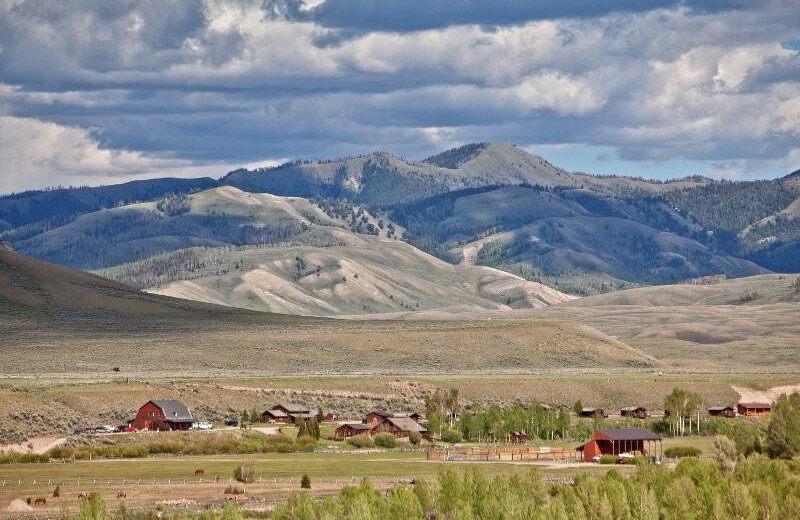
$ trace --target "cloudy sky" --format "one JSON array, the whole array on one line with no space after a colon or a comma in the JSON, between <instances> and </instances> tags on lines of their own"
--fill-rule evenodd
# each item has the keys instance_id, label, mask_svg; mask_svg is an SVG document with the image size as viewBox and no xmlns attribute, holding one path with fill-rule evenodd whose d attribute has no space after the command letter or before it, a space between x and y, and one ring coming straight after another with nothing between
<instances>
[{"instance_id":1,"label":"cloudy sky","mask_svg":"<svg viewBox=\"0 0 800 520\"><path fill-rule=\"evenodd\" d=\"M513 142L570 170L667 178L693 174L732 178L778 177L800 167L800 6L797 0L649 0L237 0L0 0L0 192L55 185L102 184L153 176L218 176L240 165L265 165L296 158L327 158L383 150L414 159L471 141Z\"/></svg>"}]
</instances>

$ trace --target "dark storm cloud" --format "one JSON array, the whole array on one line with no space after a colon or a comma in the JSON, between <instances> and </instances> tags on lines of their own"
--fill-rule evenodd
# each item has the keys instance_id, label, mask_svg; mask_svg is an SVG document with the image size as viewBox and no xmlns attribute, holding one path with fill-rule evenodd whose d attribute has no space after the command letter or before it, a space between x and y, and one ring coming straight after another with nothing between
<instances>
[{"instance_id":1,"label":"dark storm cloud","mask_svg":"<svg viewBox=\"0 0 800 520\"><path fill-rule=\"evenodd\" d=\"M170 172L220 163L219 168L268 158L329 157L382 149L415 157L469 141L497 140L528 144L577 144L610 149L619 159L657 161L679 158L723 164L730 160L746 170L748 161L773 161L777 168L791 167L800 157L800 52L785 42L797 41L800 13L794 0L768 0L751 9L746 2L637 1L529 2L329 0L311 7L292 1L237 0L92 2L80 0L0 2L0 147L0 158L47 179L46 164L59 176L71 171L138 175L149 168Z\"/></svg>"}]
</instances>

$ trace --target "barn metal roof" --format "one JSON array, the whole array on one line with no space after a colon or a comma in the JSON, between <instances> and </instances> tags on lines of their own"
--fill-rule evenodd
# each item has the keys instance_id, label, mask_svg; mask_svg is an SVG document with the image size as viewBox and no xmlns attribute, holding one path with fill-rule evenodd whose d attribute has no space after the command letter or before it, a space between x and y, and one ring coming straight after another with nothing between
<instances>
[{"instance_id":1,"label":"barn metal roof","mask_svg":"<svg viewBox=\"0 0 800 520\"><path fill-rule=\"evenodd\" d=\"M408 417L390 417L386 419L386 420L401 430L405 431L409 431L426 432L427 430L421 425L412 419Z\"/></svg>"},{"instance_id":2,"label":"barn metal roof","mask_svg":"<svg viewBox=\"0 0 800 520\"><path fill-rule=\"evenodd\" d=\"M360 423L346 423L348 424L341 425L339 428L347 427L351 428L355 430L368 430L372 428L372 426L366 424Z\"/></svg>"},{"instance_id":3,"label":"barn metal roof","mask_svg":"<svg viewBox=\"0 0 800 520\"><path fill-rule=\"evenodd\" d=\"M166 420L173 422L193 422L195 419L190 410L184 404L177 400L153 400L152 402L164 413Z\"/></svg>"},{"instance_id":4,"label":"barn metal roof","mask_svg":"<svg viewBox=\"0 0 800 520\"><path fill-rule=\"evenodd\" d=\"M772 404L770 403L760 402L742 402L737 405L747 408L771 408Z\"/></svg>"},{"instance_id":5,"label":"barn metal roof","mask_svg":"<svg viewBox=\"0 0 800 520\"><path fill-rule=\"evenodd\" d=\"M617 429L600 429L596 431L612 440L617 441L644 440L660 440L661 436L644 429L632 428L621 428Z\"/></svg>"},{"instance_id":6,"label":"barn metal roof","mask_svg":"<svg viewBox=\"0 0 800 520\"><path fill-rule=\"evenodd\" d=\"M274 409L280 406L286 409L290 413L309 413L311 410L311 408L305 405L297 403L280 403L272 408Z\"/></svg>"}]
</instances>

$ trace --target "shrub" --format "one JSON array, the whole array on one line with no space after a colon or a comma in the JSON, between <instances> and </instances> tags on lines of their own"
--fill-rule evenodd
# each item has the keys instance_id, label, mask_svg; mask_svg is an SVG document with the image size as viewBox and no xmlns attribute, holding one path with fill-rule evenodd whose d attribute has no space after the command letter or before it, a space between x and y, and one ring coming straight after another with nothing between
<instances>
[{"instance_id":1,"label":"shrub","mask_svg":"<svg viewBox=\"0 0 800 520\"><path fill-rule=\"evenodd\" d=\"M605 454L600 457L599 463L602 464L615 464L617 459L618 458L614 455L609 454Z\"/></svg>"},{"instance_id":2,"label":"shrub","mask_svg":"<svg viewBox=\"0 0 800 520\"><path fill-rule=\"evenodd\" d=\"M347 441L349 444L357 448L362 448L369 447L373 446L373 442L372 438L368 435L364 434L360 434L349 438Z\"/></svg>"},{"instance_id":3,"label":"shrub","mask_svg":"<svg viewBox=\"0 0 800 520\"><path fill-rule=\"evenodd\" d=\"M240 482L246 483L250 483L254 481L255 473L253 461L249 461L238 466L234 470L233 475L236 480Z\"/></svg>"},{"instance_id":4,"label":"shrub","mask_svg":"<svg viewBox=\"0 0 800 520\"><path fill-rule=\"evenodd\" d=\"M312 436L308 435L300 436L296 441L296 445L298 450L307 452L315 450L317 446L317 442Z\"/></svg>"},{"instance_id":5,"label":"shrub","mask_svg":"<svg viewBox=\"0 0 800 520\"><path fill-rule=\"evenodd\" d=\"M420 444L422 440L422 437L420 433L416 432L411 432L409 436L409 441L415 446Z\"/></svg>"},{"instance_id":6,"label":"shrub","mask_svg":"<svg viewBox=\"0 0 800 520\"><path fill-rule=\"evenodd\" d=\"M702 450L692 446L673 446L675 447L670 447L664 450L664 456L672 458L695 457L702 455Z\"/></svg>"},{"instance_id":7,"label":"shrub","mask_svg":"<svg viewBox=\"0 0 800 520\"><path fill-rule=\"evenodd\" d=\"M309 476L306 474L304 474L301 479L301 488L304 489L311 489L311 482Z\"/></svg>"},{"instance_id":8,"label":"shrub","mask_svg":"<svg viewBox=\"0 0 800 520\"><path fill-rule=\"evenodd\" d=\"M380 447L387 448L392 448L396 447L397 443L396 438L392 434L388 433L381 433L374 436L373 440L375 445Z\"/></svg>"},{"instance_id":9,"label":"shrub","mask_svg":"<svg viewBox=\"0 0 800 520\"><path fill-rule=\"evenodd\" d=\"M441 436L441 441L448 443L459 443L462 439L462 434L455 430L448 430L443 432Z\"/></svg>"},{"instance_id":10,"label":"shrub","mask_svg":"<svg viewBox=\"0 0 800 520\"><path fill-rule=\"evenodd\" d=\"M229 485L224 489L224 494L244 494L244 488L243 488L239 486Z\"/></svg>"}]
</instances>

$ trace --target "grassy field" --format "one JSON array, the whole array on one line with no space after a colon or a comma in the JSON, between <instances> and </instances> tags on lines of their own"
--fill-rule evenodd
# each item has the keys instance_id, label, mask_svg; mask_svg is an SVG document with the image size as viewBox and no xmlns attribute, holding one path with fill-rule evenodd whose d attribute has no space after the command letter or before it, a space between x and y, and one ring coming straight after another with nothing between
<instances>
[{"instance_id":1,"label":"grassy field","mask_svg":"<svg viewBox=\"0 0 800 520\"><path fill-rule=\"evenodd\" d=\"M329 454L323 453L275 454L252 456L197 456L118 460L97 460L58 464L22 464L0 465L0 517L13 500L42 496L47 497L48 505L33 511L55 513L64 510L75 510L79 505L78 492L96 492L115 508L119 503L115 494L122 489L127 494L126 507L150 508L171 500L189 501L190 507L203 507L207 504L221 504L225 487L235 485L245 489L250 500L246 507L263 508L299 489L299 479L306 473L312 481L312 494L321 495L333 493L345 485L356 485L364 478L369 478L380 489L391 487L397 482L415 479L434 479L445 467L463 471L477 466L487 475L529 472L534 466L546 478L569 478L581 473L605 473L610 467L595 465L535 466L525 463L448 463L427 461L424 453L387 452L366 454ZM243 485L231 480L234 468L243 463L253 463L255 470L255 483ZM61 486L61 498L50 498L57 484ZM624 475L634 470L632 466L616 466ZM194 474L197 468L204 468L203 480Z\"/></svg>"}]
</instances>

